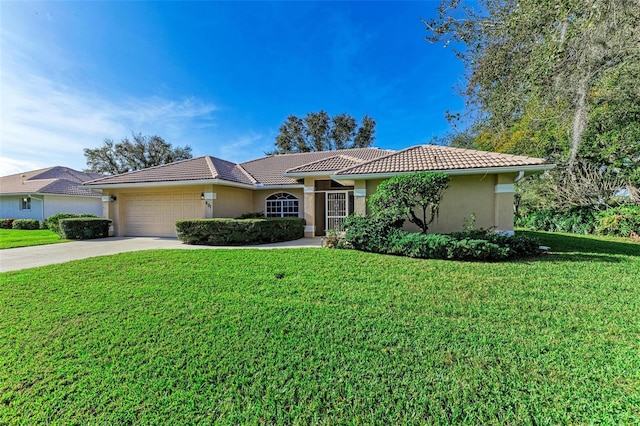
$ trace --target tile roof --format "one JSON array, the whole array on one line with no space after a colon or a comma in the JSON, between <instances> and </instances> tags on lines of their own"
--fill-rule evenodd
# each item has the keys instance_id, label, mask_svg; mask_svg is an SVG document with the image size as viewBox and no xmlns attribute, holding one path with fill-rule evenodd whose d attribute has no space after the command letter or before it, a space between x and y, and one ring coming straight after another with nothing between
<instances>
[{"instance_id":1,"label":"tile roof","mask_svg":"<svg viewBox=\"0 0 640 426\"><path fill-rule=\"evenodd\" d=\"M298 184L296 178L284 176L285 171L292 169L308 164L340 155L346 156L361 160L366 161L381 157L394 152L389 150L383 150L376 148L357 148L343 150L274 155L239 164L259 182L265 185L275 185Z\"/></svg>"},{"instance_id":2,"label":"tile roof","mask_svg":"<svg viewBox=\"0 0 640 426\"><path fill-rule=\"evenodd\" d=\"M317 172L336 171L365 162L365 160L345 155L336 155L331 157L306 164L286 170L286 174L309 173Z\"/></svg>"},{"instance_id":3,"label":"tile roof","mask_svg":"<svg viewBox=\"0 0 640 426\"><path fill-rule=\"evenodd\" d=\"M433 145L419 145L397 152L338 171L335 175L351 175L421 171L437 171L471 169L476 169L541 165L545 163L544 159L482 151Z\"/></svg>"},{"instance_id":4,"label":"tile roof","mask_svg":"<svg viewBox=\"0 0 640 426\"><path fill-rule=\"evenodd\" d=\"M101 195L78 187L86 182L104 176L96 173L87 173L60 166L53 167L26 172L0 177L0 194L4 195L13 194L49 194L98 197Z\"/></svg>"},{"instance_id":5,"label":"tile roof","mask_svg":"<svg viewBox=\"0 0 640 426\"><path fill-rule=\"evenodd\" d=\"M338 176L364 174L383 174L424 170L459 170L463 169L511 167L545 164L543 159L431 145L420 145L400 151L383 150L375 148L367 148L288 154L269 156L238 164L210 156L204 156L114 176L109 176L86 183L86 185L99 187L115 184L129 184L195 181L216 179L249 185L299 185L297 178L307 173L320 173L333 174Z\"/></svg>"},{"instance_id":6,"label":"tile roof","mask_svg":"<svg viewBox=\"0 0 640 426\"><path fill-rule=\"evenodd\" d=\"M241 183L251 185L257 182L237 164L224 160L209 156L203 156L194 158L117 175L104 177L87 183L87 185L121 184L165 182L207 180L219 179L237 183Z\"/></svg>"}]
</instances>

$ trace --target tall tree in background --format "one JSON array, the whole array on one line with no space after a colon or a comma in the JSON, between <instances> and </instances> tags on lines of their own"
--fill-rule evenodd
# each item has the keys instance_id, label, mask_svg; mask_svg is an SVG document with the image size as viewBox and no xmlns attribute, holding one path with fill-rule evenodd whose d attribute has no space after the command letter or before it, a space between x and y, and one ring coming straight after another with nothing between
<instances>
[{"instance_id":1,"label":"tall tree in background","mask_svg":"<svg viewBox=\"0 0 640 426\"><path fill-rule=\"evenodd\" d=\"M339 114L331 118L326 112L322 111L308 113L303 119L291 114L280 127L275 143L276 149L267 155L289 153L323 151L339 149L360 148L369 147L373 143L376 123L371 117L365 115L359 128L356 119L348 114Z\"/></svg>"},{"instance_id":2,"label":"tall tree in background","mask_svg":"<svg viewBox=\"0 0 640 426\"><path fill-rule=\"evenodd\" d=\"M106 139L101 147L93 149L85 148L84 153L87 163L88 171L113 175L165 164L181 160L192 158L190 146L174 147L159 136L150 136L139 134L133 134L131 141L127 136L117 143L110 139Z\"/></svg>"},{"instance_id":3,"label":"tall tree in background","mask_svg":"<svg viewBox=\"0 0 640 426\"><path fill-rule=\"evenodd\" d=\"M469 109L478 113L473 128L478 136L478 146L502 151L527 154L529 150L549 156L558 156L553 160L565 163L570 172L577 166L595 115L594 111L606 103L608 113L624 114L630 103L637 107L640 98L619 102L626 95L621 91L609 90L607 102L599 100L605 80L619 71L631 69L640 62L640 1L633 0L479 0L474 7L461 0L442 0L437 18L424 22L428 32L427 40L432 42L461 43L464 47L455 51L466 67L466 86L463 90ZM609 162L636 163L640 149L631 146L637 139L627 138L621 142L627 148L618 152L624 157ZM632 93L637 93L639 79L625 78Z\"/></svg>"}]
</instances>

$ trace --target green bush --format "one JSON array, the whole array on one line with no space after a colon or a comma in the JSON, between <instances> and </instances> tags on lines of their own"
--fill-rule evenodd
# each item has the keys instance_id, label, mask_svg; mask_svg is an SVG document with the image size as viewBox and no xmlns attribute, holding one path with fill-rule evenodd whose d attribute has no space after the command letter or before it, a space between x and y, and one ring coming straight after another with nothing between
<instances>
[{"instance_id":1,"label":"green bush","mask_svg":"<svg viewBox=\"0 0 640 426\"><path fill-rule=\"evenodd\" d=\"M363 251L427 259L446 259L476 261L497 261L510 259L530 257L539 254L539 242L532 238L520 235L509 236L495 233L488 230L468 230L447 235L436 234L411 233L392 227L388 222L382 221L378 218L369 217L349 217L342 226L345 231L343 241L334 245L339 248L352 248Z\"/></svg>"},{"instance_id":2,"label":"green bush","mask_svg":"<svg viewBox=\"0 0 640 426\"><path fill-rule=\"evenodd\" d=\"M593 233L596 227L596 209L589 206L583 206L564 210L551 209L534 211L526 215L516 219L516 226L532 230L555 232L565 232L583 234L589 234Z\"/></svg>"},{"instance_id":3,"label":"green bush","mask_svg":"<svg viewBox=\"0 0 640 426\"><path fill-rule=\"evenodd\" d=\"M58 213L48 217L44 222L46 228L52 231L57 233L62 236L62 231L60 227L60 220L64 219L75 218L97 218L98 216L91 214L82 214L62 213Z\"/></svg>"},{"instance_id":4,"label":"green bush","mask_svg":"<svg viewBox=\"0 0 640 426\"><path fill-rule=\"evenodd\" d=\"M629 238L633 234L640 235L640 205L628 205L613 208L597 213L597 220L596 233L601 235L625 237Z\"/></svg>"},{"instance_id":5,"label":"green bush","mask_svg":"<svg viewBox=\"0 0 640 426\"><path fill-rule=\"evenodd\" d=\"M109 227L112 221L108 219L89 217L81 217L77 218L68 218L59 220L59 225L62 237L66 239L91 239L108 237Z\"/></svg>"},{"instance_id":6,"label":"green bush","mask_svg":"<svg viewBox=\"0 0 640 426\"><path fill-rule=\"evenodd\" d=\"M260 211L261 212L250 212L241 214L240 216L235 219L248 219L261 218L265 218L265 216L264 212Z\"/></svg>"},{"instance_id":7,"label":"green bush","mask_svg":"<svg viewBox=\"0 0 640 426\"><path fill-rule=\"evenodd\" d=\"M0 229L13 229L12 226L12 224L15 219L9 218L0 218Z\"/></svg>"},{"instance_id":8,"label":"green bush","mask_svg":"<svg viewBox=\"0 0 640 426\"><path fill-rule=\"evenodd\" d=\"M387 218L380 216L359 216L353 215L346 218L341 227L345 232L345 240L351 248L358 250L379 253L387 253L389 241L393 238L394 235L399 235L399 230L396 226L397 224L390 222Z\"/></svg>"},{"instance_id":9,"label":"green bush","mask_svg":"<svg viewBox=\"0 0 640 426\"><path fill-rule=\"evenodd\" d=\"M304 237L305 220L301 218L286 217L284 218L244 219L228 219L224 218L210 219L198 219L177 221L176 225L178 238L186 244L203 245L235 245L258 244L289 241Z\"/></svg>"},{"instance_id":10,"label":"green bush","mask_svg":"<svg viewBox=\"0 0 640 426\"><path fill-rule=\"evenodd\" d=\"M40 229L40 222L35 219L17 219L12 221L12 229L21 230L36 230Z\"/></svg>"}]
</instances>

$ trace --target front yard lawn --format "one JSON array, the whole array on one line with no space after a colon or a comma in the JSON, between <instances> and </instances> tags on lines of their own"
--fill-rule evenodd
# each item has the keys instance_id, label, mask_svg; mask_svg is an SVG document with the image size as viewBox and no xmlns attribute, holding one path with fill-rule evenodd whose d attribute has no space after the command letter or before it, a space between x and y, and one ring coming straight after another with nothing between
<instances>
[{"instance_id":1,"label":"front yard lawn","mask_svg":"<svg viewBox=\"0 0 640 426\"><path fill-rule=\"evenodd\" d=\"M536 233L554 252L534 261L495 264L413 259L342 250L297 249L267 250L182 250L137 252L0 274L0 423L121 424L126 423L159 424L215 423L222 424L639 424L640 414L640 245L590 237Z\"/></svg>"},{"instance_id":2,"label":"front yard lawn","mask_svg":"<svg viewBox=\"0 0 640 426\"><path fill-rule=\"evenodd\" d=\"M4 229L0 229L0 249L6 249L11 248L31 246L68 242L69 240L62 239L59 235L49 230L24 230Z\"/></svg>"}]
</instances>

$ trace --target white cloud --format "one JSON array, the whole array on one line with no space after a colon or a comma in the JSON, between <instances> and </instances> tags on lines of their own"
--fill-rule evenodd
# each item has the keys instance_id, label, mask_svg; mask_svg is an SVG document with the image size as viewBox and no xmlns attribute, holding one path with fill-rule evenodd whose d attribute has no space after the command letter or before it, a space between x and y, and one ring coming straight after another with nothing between
<instances>
[{"instance_id":1,"label":"white cloud","mask_svg":"<svg viewBox=\"0 0 640 426\"><path fill-rule=\"evenodd\" d=\"M82 92L70 87L58 84L46 78L32 74L18 77L3 71L1 78L0 133L0 154L4 164L11 164L11 170L24 171L30 169L55 165L65 165L80 169L86 166L82 148L99 146L105 138L119 139L135 131L142 131L162 135L166 132L173 134L186 134L190 128L212 125L212 113L217 109L213 105L191 98L176 100L153 97L142 99L126 99L118 102L107 99L99 94ZM188 144L187 140L179 144Z\"/></svg>"}]
</instances>

